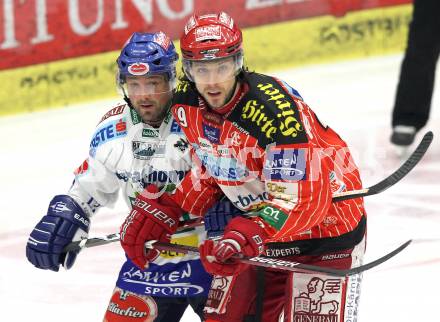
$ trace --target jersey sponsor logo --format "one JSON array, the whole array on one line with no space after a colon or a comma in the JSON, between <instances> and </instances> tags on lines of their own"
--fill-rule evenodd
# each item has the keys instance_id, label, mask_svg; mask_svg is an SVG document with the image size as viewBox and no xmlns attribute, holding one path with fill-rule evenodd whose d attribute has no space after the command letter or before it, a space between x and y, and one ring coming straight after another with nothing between
<instances>
[{"instance_id":1,"label":"jersey sponsor logo","mask_svg":"<svg viewBox=\"0 0 440 322\"><path fill-rule=\"evenodd\" d=\"M271 195L278 199L291 202L296 202L298 198L298 187L297 183L287 182L278 182L267 181L266 184L266 191Z\"/></svg>"},{"instance_id":2,"label":"jersey sponsor logo","mask_svg":"<svg viewBox=\"0 0 440 322\"><path fill-rule=\"evenodd\" d=\"M269 139L271 142L275 140L274 136L277 130L275 119L271 118L266 114L265 110L265 106L262 104L258 104L257 100L248 100L242 110L241 118L254 124L259 128L261 132L265 135L266 139Z\"/></svg>"},{"instance_id":3,"label":"jersey sponsor logo","mask_svg":"<svg viewBox=\"0 0 440 322\"><path fill-rule=\"evenodd\" d=\"M299 273L297 278L293 279L293 313L297 321L327 321L336 322L340 321L343 283L341 279L336 278L330 279L326 279L319 277L310 277L310 274L305 274Z\"/></svg>"},{"instance_id":4,"label":"jersey sponsor logo","mask_svg":"<svg viewBox=\"0 0 440 322\"><path fill-rule=\"evenodd\" d=\"M102 122L108 118L121 114L122 114L126 106L126 104L122 104L115 107L106 113L101 119L98 124L102 123Z\"/></svg>"},{"instance_id":5,"label":"jersey sponsor logo","mask_svg":"<svg viewBox=\"0 0 440 322\"><path fill-rule=\"evenodd\" d=\"M156 296L174 297L179 296L189 296L200 295L206 291L204 287L195 283L200 281L202 274L206 275L199 261L192 261L173 263L169 263L162 265L158 265L154 263L150 263L148 270L140 270L132 264L126 263L121 271L119 280L123 282L126 288L136 290L136 293L142 293L147 295ZM206 288L209 287L210 278L206 282Z\"/></svg>"},{"instance_id":6,"label":"jersey sponsor logo","mask_svg":"<svg viewBox=\"0 0 440 322\"><path fill-rule=\"evenodd\" d=\"M159 133L158 130L146 128L142 130L142 137L152 138L156 138L159 137Z\"/></svg>"},{"instance_id":7,"label":"jersey sponsor logo","mask_svg":"<svg viewBox=\"0 0 440 322\"><path fill-rule=\"evenodd\" d=\"M250 172L245 166L239 163L236 159L232 158L224 157L220 156L216 156L209 152L201 149L198 145L194 144L193 145L196 153L202 163L206 168L209 172L211 176L220 180L229 181L236 181L244 179L249 176Z\"/></svg>"},{"instance_id":8,"label":"jersey sponsor logo","mask_svg":"<svg viewBox=\"0 0 440 322\"><path fill-rule=\"evenodd\" d=\"M304 130L301 124L294 115L295 111L292 107L292 101L286 98L286 95L282 93L279 89L275 88L273 84L269 83L264 84L258 84L257 88L269 97L268 101L273 101L275 105L279 112L276 116L280 120L279 129L280 132L283 136L296 138L300 132L304 131Z\"/></svg>"},{"instance_id":9,"label":"jersey sponsor logo","mask_svg":"<svg viewBox=\"0 0 440 322\"><path fill-rule=\"evenodd\" d=\"M306 149L272 149L267 153L263 169L264 176L268 179L275 180L298 181L306 179Z\"/></svg>"},{"instance_id":10,"label":"jersey sponsor logo","mask_svg":"<svg viewBox=\"0 0 440 322\"><path fill-rule=\"evenodd\" d=\"M179 151L184 152L188 149L189 145L188 141L186 139L182 138L180 138L173 146L179 150Z\"/></svg>"},{"instance_id":11,"label":"jersey sponsor logo","mask_svg":"<svg viewBox=\"0 0 440 322\"><path fill-rule=\"evenodd\" d=\"M249 131L248 131L240 126L237 122L232 122L232 123L235 127L236 129L242 133L243 133L248 136L249 135L250 135Z\"/></svg>"},{"instance_id":12,"label":"jersey sponsor logo","mask_svg":"<svg viewBox=\"0 0 440 322\"><path fill-rule=\"evenodd\" d=\"M231 200L233 204L237 207L241 209L246 209L253 206L260 204L269 200L269 194L265 191L260 194L255 195L251 194L243 195L237 195L237 200Z\"/></svg>"},{"instance_id":13,"label":"jersey sponsor logo","mask_svg":"<svg viewBox=\"0 0 440 322\"><path fill-rule=\"evenodd\" d=\"M332 193L338 193L342 192L346 189L346 185L337 177L335 171L331 171L329 175L330 183L330 185Z\"/></svg>"},{"instance_id":14,"label":"jersey sponsor logo","mask_svg":"<svg viewBox=\"0 0 440 322\"><path fill-rule=\"evenodd\" d=\"M164 157L165 151L165 145L164 141L156 142L148 142L136 141L132 141L132 149L134 158L144 160L148 160L152 158L153 157Z\"/></svg>"},{"instance_id":15,"label":"jersey sponsor logo","mask_svg":"<svg viewBox=\"0 0 440 322\"><path fill-rule=\"evenodd\" d=\"M285 190L288 188L286 187L285 187L280 184L279 184L272 182L267 182L266 185L268 192L273 193L285 193Z\"/></svg>"},{"instance_id":16,"label":"jersey sponsor logo","mask_svg":"<svg viewBox=\"0 0 440 322\"><path fill-rule=\"evenodd\" d=\"M205 138L206 138L212 143L218 144L220 140L220 129L215 127L210 126L204 123L202 123L203 133Z\"/></svg>"},{"instance_id":17,"label":"jersey sponsor logo","mask_svg":"<svg viewBox=\"0 0 440 322\"><path fill-rule=\"evenodd\" d=\"M230 295L236 279L236 276L214 276L211 287L209 291L205 307L205 311L208 313L212 313L223 314L226 312L226 307L230 299Z\"/></svg>"},{"instance_id":18,"label":"jersey sponsor logo","mask_svg":"<svg viewBox=\"0 0 440 322\"><path fill-rule=\"evenodd\" d=\"M111 322L146 321L145 319L153 319L157 316L158 312L157 306L153 298L149 296L141 296L116 288L112 296L103 321Z\"/></svg>"},{"instance_id":19,"label":"jersey sponsor logo","mask_svg":"<svg viewBox=\"0 0 440 322\"><path fill-rule=\"evenodd\" d=\"M288 218L288 215L286 214L282 211L276 208L269 206L267 206L258 212L259 216L265 220L266 222L279 231L284 225Z\"/></svg>"},{"instance_id":20,"label":"jersey sponsor logo","mask_svg":"<svg viewBox=\"0 0 440 322\"><path fill-rule=\"evenodd\" d=\"M185 236L177 237L174 234L170 242L171 243L172 243L189 246L198 247L199 243L199 239L197 234L192 234ZM185 254L179 253L172 251L162 251L160 255L160 256L161 257L154 262L160 264L162 259L167 260L165 259L170 259L180 257L184 257L189 255Z\"/></svg>"},{"instance_id":21,"label":"jersey sponsor logo","mask_svg":"<svg viewBox=\"0 0 440 322\"><path fill-rule=\"evenodd\" d=\"M173 119L170 130L170 133L182 133L182 130L178 123Z\"/></svg>"},{"instance_id":22,"label":"jersey sponsor logo","mask_svg":"<svg viewBox=\"0 0 440 322\"><path fill-rule=\"evenodd\" d=\"M130 108L130 113L132 120L133 125L135 125L141 122L142 121L141 118L134 108Z\"/></svg>"},{"instance_id":23,"label":"jersey sponsor logo","mask_svg":"<svg viewBox=\"0 0 440 322\"><path fill-rule=\"evenodd\" d=\"M229 156L233 154L234 150L229 147L225 145L219 145L215 148L207 139L203 138L198 138L199 144L200 149L216 157L223 156Z\"/></svg>"},{"instance_id":24,"label":"jersey sponsor logo","mask_svg":"<svg viewBox=\"0 0 440 322\"><path fill-rule=\"evenodd\" d=\"M358 274L349 276L346 286L346 293L344 297L345 299L344 315L345 321L358 321L358 310L360 294L360 290L362 281L362 274Z\"/></svg>"},{"instance_id":25,"label":"jersey sponsor logo","mask_svg":"<svg viewBox=\"0 0 440 322\"><path fill-rule=\"evenodd\" d=\"M157 170L150 166L144 168L140 171L131 171L133 172L125 171L117 171L116 174L117 178L125 182L129 181L133 183L142 183L144 188L150 184L160 184L171 183L175 184L179 183L184 177L187 171L179 170Z\"/></svg>"},{"instance_id":26,"label":"jersey sponsor logo","mask_svg":"<svg viewBox=\"0 0 440 322\"><path fill-rule=\"evenodd\" d=\"M90 156L94 157L97 148L101 145L107 142L127 135L126 126L126 121L124 117L120 119L106 124L102 127L97 130L91 142L90 147Z\"/></svg>"},{"instance_id":27,"label":"jersey sponsor logo","mask_svg":"<svg viewBox=\"0 0 440 322\"><path fill-rule=\"evenodd\" d=\"M275 142L279 144L305 143L308 141L306 133L299 118L298 106L302 101L296 102L292 96L279 84L272 77L261 75L250 75L248 80L250 89L232 112L227 118L238 128L242 129L249 132L251 136L258 140L259 145L263 147Z\"/></svg>"},{"instance_id":28,"label":"jersey sponsor logo","mask_svg":"<svg viewBox=\"0 0 440 322\"><path fill-rule=\"evenodd\" d=\"M200 148L203 150L209 151L213 151L214 147L213 146L207 139L198 137L200 138L198 138Z\"/></svg>"}]
</instances>

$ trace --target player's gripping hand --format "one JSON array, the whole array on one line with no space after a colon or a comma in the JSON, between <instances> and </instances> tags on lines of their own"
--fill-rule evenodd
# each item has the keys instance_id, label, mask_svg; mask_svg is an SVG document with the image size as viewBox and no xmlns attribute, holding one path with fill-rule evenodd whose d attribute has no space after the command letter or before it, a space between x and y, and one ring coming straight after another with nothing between
<instances>
[{"instance_id":1,"label":"player's gripping hand","mask_svg":"<svg viewBox=\"0 0 440 322\"><path fill-rule=\"evenodd\" d=\"M165 193L159 197L154 199L148 196L157 194L158 190L156 186L150 185L143 193L138 196L133 204L133 208L120 229L120 238L121 244L128 258L139 268L144 269L148 262L155 260L160 255L160 251L154 249L150 250L146 250L144 246L146 241L155 240L163 242L169 242L173 233L177 230L179 219L184 211Z\"/></svg>"},{"instance_id":2,"label":"player's gripping hand","mask_svg":"<svg viewBox=\"0 0 440 322\"><path fill-rule=\"evenodd\" d=\"M56 195L50 203L47 214L40 221L35 227L31 233L26 246L26 256L31 263L38 268L58 271L61 263L67 269L71 268L79 251L73 251L66 253L63 252L64 247L71 242L79 240L84 237L87 237L89 229L89 220L87 216L78 204L69 195Z\"/></svg>"},{"instance_id":3,"label":"player's gripping hand","mask_svg":"<svg viewBox=\"0 0 440 322\"><path fill-rule=\"evenodd\" d=\"M247 257L259 256L264 250L264 242L268 237L264 230L256 223L249 219L241 217L236 217L231 220L227 226L223 238L216 243L211 240L206 240L200 247L200 254L201 260L207 272L216 275L224 276L237 275L247 268L248 265L240 262L233 258L236 255L241 255Z\"/></svg>"}]
</instances>

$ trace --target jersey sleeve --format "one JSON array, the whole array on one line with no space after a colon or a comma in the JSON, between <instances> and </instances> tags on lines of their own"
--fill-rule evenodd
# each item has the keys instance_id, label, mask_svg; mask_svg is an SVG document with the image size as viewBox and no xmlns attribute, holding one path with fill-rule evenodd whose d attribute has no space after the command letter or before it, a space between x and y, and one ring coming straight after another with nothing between
<instances>
[{"instance_id":1,"label":"jersey sleeve","mask_svg":"<svg viewBox=\"0 0 440 322\"><path fill-rule=\"evenodd\" d=\"M120 109L121 112L113 116L115 109L106 114L98 125L90 143L89 156L75 172L75 179L68 193L78 202L89 215L94 214L100 206L112 206L118 198L119 188L118 180L115 169L122 156L124 148L123 139L127 134L126 123L126 119L120 115L123 111L123 105Z\"/></svg>"},{"instance_id":2,"label":"jersey sleeve","mask_svg":"<svg viewBox=\"0 0 440 322\"><path fill-rule=\"evenodd\" d=\"M75 178L68 194L76 200L89 215L93 215L101 206L112 206L116 201L118 197L119 187L115 174L108 166L108 164L102 162L98 159L89 156L75 172Z\"/></svg>"},{"instance_id":3,"label":"jersey sleeve","mask_svg":"<svg viewBox=\"0 0 440 322\"><path fill-rule=\"evenodd\" d=\"M203 216L223 195L222 191L217 184L197 158L193 157L192 168L186 175L172 196L174 201L184 210L189 213L199 216ZM191 147L191 154L194 153Z\"/></svg>"}]
</instances>

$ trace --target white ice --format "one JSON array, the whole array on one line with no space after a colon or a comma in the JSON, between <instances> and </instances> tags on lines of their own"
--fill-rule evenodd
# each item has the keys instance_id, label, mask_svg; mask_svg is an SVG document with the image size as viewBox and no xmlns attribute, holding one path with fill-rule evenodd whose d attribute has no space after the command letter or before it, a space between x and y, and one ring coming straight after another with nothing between
<instances>
[{"instance_id":1,"label":"white ice","mask_svg":"<svg viewBox=\"0 0 440 322\"><path fill-rule=\"evenodd\" d=\"M0 321L35 321L92 322L101 321L124 256L118 243L82 251L74 267L69 271L52 272L35 269L25 258L25 246L28 235L41 216L45 214L48 203L53 195L65 192L72 181L72 172L87 156L90 137L98 120L111 107L112 101L103 101L45 112L0 118L0 211L1 215L0 236ZM387 191L364 199L369 216L367 261L377 258L411 237L415 242L400 254L386 263L365 273L360 308L360 322L400 321L439 321L438 309L440 286L440 147L437 136L423 161L403 180ZM350 145L360 168L365 187L374 184L396 169L402 163L389 143L391 114L401 57L398 55L296 69L274 73L298 89L305 99L323 121L336 130ZM91 236L100 236L117 231L127 212L122 202L113 209L105 209L94 218ZM440 86L436 85L430 121L424 130L432 130L440 136ZM198 321L193 312L187 310L183 322Z\"/></svg>"}]
</instances>

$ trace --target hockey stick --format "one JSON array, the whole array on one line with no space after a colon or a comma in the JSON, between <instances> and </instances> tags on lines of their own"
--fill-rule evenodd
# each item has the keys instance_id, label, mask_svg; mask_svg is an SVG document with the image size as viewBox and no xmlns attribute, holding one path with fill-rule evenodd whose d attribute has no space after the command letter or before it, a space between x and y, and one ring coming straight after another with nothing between
<instances>
[{"instance_id":1,"label":"hockey stick","mask_svg":"<svg viewBox=\"0 0 440 322\"><path fill-rule=\"evenodd\" d=\"M375 267L385 262L399 253L407 247L411 243L410 239L397 248L383 256L369 263L349 269L336 269L300 263L265 257L234 257L241 262L252 265L288 271L292 271L296 272L300 271L307 272L315 272L322 273L333 276L344 277L358 274ZM148 241L145 245L146 248L151 249L156 249L162 251L171 251L184 254L199 254L198 248L184 245L165 243L154 241Z\"/></svg>"},{"instance_id":2,"label":"hockey stick","mask_svg":"<svg viewBox=\"0 0 440 322\"><path fill-rule=\"evenodd\" d=\"M386 178L371 187L359 190L347 191L339 193L333 195L332 202L337 202L349 199L368 196L377 194L389 188L395 184L407 175L418 163L421 160L428 149L433 139L433 132L428 131L424 136L419 144L415 150L403 164L394 172Z\"/></svg>"},{"instance_id":3,"label":"hockey stick","mask_svg":"<svg viewBox=\"0 0 440 322\"><path fill-rule=\"evenodd\" d=\"M430 130L424 136L415 150L403 164L394 172L389 176L378 183L370 187L364 189L358 190L347 191L333 195L332 201L336 202L377 194L391 187L403 178L415 167L425 154L433 139L433 134ZM96 237L73 242L67 245L64 250L65 252L70 251L76 251L82 249L106 244L119 241L119 232L102 237ZM179 227L178 231L193 228L204 224L202 217L195 219L189 220Z\"/></svg>"}]
</instances>

